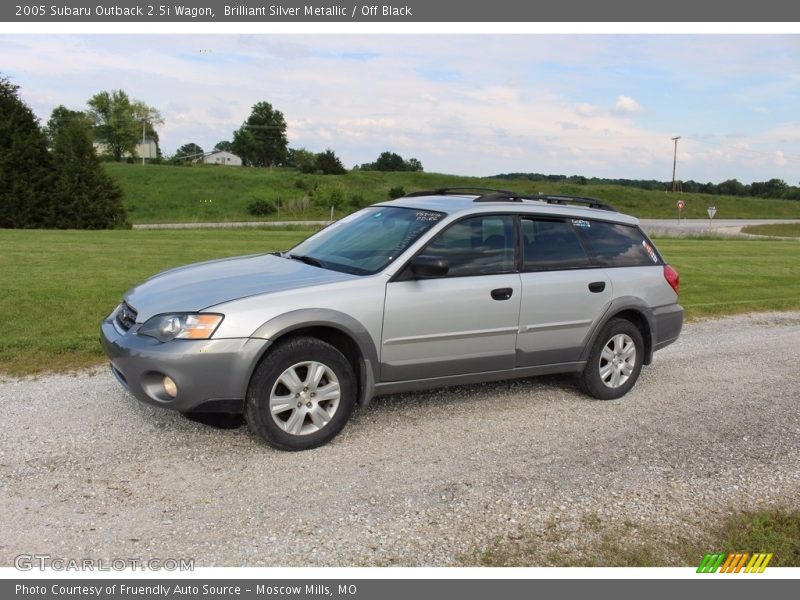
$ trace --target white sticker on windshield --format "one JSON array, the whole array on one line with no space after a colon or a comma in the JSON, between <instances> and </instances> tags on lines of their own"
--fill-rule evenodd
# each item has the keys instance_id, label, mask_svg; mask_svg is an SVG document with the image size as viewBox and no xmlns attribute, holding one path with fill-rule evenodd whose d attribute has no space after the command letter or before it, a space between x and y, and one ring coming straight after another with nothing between
<instances>
[{"instance_id":1,"label":"white sticker on windshield","mask_svg":"<svg viewBox=\"0 0 800 600\"><path fill-rule=\"evenodd\" d=\"M416 211L416 221L432 222L436 222L442 218L442 214L437 212L423 211Z\"/></svg>"}]
</instances>

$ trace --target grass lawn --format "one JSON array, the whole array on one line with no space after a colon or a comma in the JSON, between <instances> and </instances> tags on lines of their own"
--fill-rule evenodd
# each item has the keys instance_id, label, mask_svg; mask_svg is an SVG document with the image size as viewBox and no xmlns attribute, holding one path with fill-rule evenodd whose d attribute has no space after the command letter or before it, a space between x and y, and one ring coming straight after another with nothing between
<instances>
[{"instance_id":1,"label":"grass lawn","mask_svg":"<svg viewBox=\"0 0 800 600\"><path fill-rule=\"evenodd\" d=\"M355 195L368 203L387 200L390 188L401 187L407 192L444 187L473 186L507 189L523 193L542 193L597 197L611 203L619 210L641 218L675 218L678 195L614 185L581 185L568 183L478 178L432 173L353 171L338 176L304 175L293 169L272 169L216 166L212 165L180 166L105 163L106 170L123 186L125 204L131 223L199 222L265 220L248 214L246 206L258 198L284 205L280 215L274 213L268 219L325 219L329 217L329 196L337 190L345 204L335 213L339 216L354 209L350 203ZM683 215L687 218L707 218L707 206L716 205L718 218L800 218L800 201L691 194L681 194L686 206ZM299 203L312 187L316 188L306 208L299 208Z\"/></svg>"},{"instance_id":2,"label":"grass lawn","mask_svg":"<svg viewBox=\"0 0 800 600\"><path fill-rule=\"evenodd\" d=\"M741 552L775 554L769 565L773 567L800 567L800 510L773 508L765 511L733 514L723 521L697 523L696 518L688 518L684 535L662 530L654 526L648 527L626 523L621 525L604 523L595 514L584 517L579 532L561 530L555 521L548 523L543 532L523 536L518 540L498 539L491 546L461 559L464 565L499 566L610 566L618 567L689 566L698 567L706 553L723 552L727 554ZM548 548L571 539L575 540L566 552L553 553Z\"/></svg>"},{"instance_id":3,"label":"grass lawn","mask_svg":"<svg viewBox=\"0 0 800 600\"><path fill-rule=\"evenodd\" d=\"M799 309L800 305L800 244L791 240L692 239L656 238L655 242L667 261L679 271L681 287L680 302L685 308L688 319L706 316L717 316L739 312Z\"/></svg>"},{"instance_id":4,"label":"grass lawn","mask_svg":"<svg viewBox=\"0 0 800 600\"><path fill-rule=\"evenodd\" d=\"M179 265L213 258L287 249L308 235L309 231L251 230L112 231L38 231L0 230L0 276L3 292L0 298L0 372L15 375L66 370L100 363L102 358L98 340L99 323L119 302L123 293L133 285L162 270Z\"/></svg>"},{"instance_id":5,"label":"grass lawn","mask_svg":"<svg viewBox=\"0 0 800 600\"><path fill-rule=\"evenodd\" d=\"M211 258L287 249L308 235L309 231L259 230L232 230L36 231L0 230L0 332L0 374L19 375L68 370L103 363L98 337L98 323L119 301L125 289L166 268ZM681 272L681 301L690 317L748 311L800 309L800 244L790 240L735 240L661 239L656 242L664 255Z\"/></svg>"},{"instance_id":6,"label":"grass lawn","mask_svg":"<svg viewBox=\"0 0 800 600\"><path fill-rule=\"evenodd\" d=\"M742 227L742 233L767 236L788 237L800 237L800 223L788 223L784 224L775 224L753 225Z\"/></svg>"}]
</instances>

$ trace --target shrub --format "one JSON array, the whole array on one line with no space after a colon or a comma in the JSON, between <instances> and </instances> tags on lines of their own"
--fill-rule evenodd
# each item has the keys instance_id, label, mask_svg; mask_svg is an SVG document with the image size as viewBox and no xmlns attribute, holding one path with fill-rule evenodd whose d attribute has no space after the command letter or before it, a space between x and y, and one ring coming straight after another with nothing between
<instances>
[{"instance_id":1,"label":"shrub","mask_svg":"<svg viewBox=\"0 0 800 600\"><path fill-rule=\"evenodd\" d=\"M402 197L406 195L405 189L401 186L397 186L399 187L394 187L389 190L388 195L390 199L394 199Z\"/></svg>"},{"instance_id":2,"label":"shrub","mask_svg":"<svg viewBox=\"0 0 800 600\"><path fill-rule=\"evenodd\" d=\"M304 198L290 200L283 204L283 207L288 214L293 214L306 213L310 209L311 203L310 199L306 196L302 197Z\"/></svg>"},{"instance_id":3,"label":"shrub","mask_svg":"<svg viewBox=\"0 0 800 600\"><path fill-rule=\"evenodd\" d=\"M332 188L327 195L327 205L332 207L338 208L342 207L345 203L345 197L343 191L339 188Z\"/></svg>"},{"instance_id":4,"label":"shrub","mask_svg":"<svg viewBox=\"0 0 800 600\"><path fill-rule=\"evenodd\" d=\"M369 205L370 203L362 194L358 193L352 195L348 201L348 205L354 208L359 209Z\"/></svg>"},{"instance_id":5,"label":"shrub","mask_svg":"<svg viewBox=\"0 0 800 600\"><path fill-rule=\"evenodd\" d=\"M277 209L274 203L261 199L256 199L247 206L248 213L253 216L267 216L275 213Z\"/></svg>"},{"instance_id":6,"label":"shrub","mask_svg":"<svg viewBox=\"0 0 800 600\"><path fill-rule=\"evenodd\" d=\"M316 190L318 186L318 182L312 178L298 178L294 184L296 188L307 192L311 196Z\"/></svg>"}]
</instances>

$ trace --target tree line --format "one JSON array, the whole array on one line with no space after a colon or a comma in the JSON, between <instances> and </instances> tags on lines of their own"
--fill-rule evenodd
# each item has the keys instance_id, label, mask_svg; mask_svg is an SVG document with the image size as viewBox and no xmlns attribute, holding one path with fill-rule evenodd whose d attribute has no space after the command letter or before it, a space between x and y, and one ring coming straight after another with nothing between
<instances>
[{"instance_id":1,"label":"tree line","mask_svg":"<svg viewBox=\"0 0 800 600\"><path fill-rule=\"evenodd\" d=\"M229 151L241 158L244 166L267 167L287 167L299 169L302 173L343 174L347 171L340 159L331 148L326 148L323 152L316 153L303 148L290 148L288 144L287 131L287 124L283 113L264 100L253 105L249 116L232 134L232 141L224 140L215 144L214 151ZM422 163L416 157L406 160L396 153L387 151L380 154L375 162L363 164L354 168L362 170L387 171L423 171ZM172 160L177 163L197 160L205 154L202 147L194 142L189 142L178 149Z\"/></svg>"},{"instance_id":2,"label":"tree line","mask_svg":"<svg viewBox=\"0 0 800 600\"><path fill-rule=\"evenodd\" d=\"M0 73L0 228L68 228L91 229L130 227L122 201L124 192L102 167L101 160L132 161L138 157L137 146L149 140L155 147L155 156L149 157L152 164L163 160L156 126L165 123L160 111L140 100L132 98L123 90L102 91L89 98L85 110L74 110L61 105L55 108L44 126L19 96L19 87ZM238 155L247 167L294 167L303 173L344 174L347 170L331 148L318 153L288 146L287 125L283 113L264 101L254 104L251 113L238 129L233 132L231 141L223 140L216 144L215 150L226 150ZM386 171L422 171L422 164L416 159L406 160L394 153L386 151L376 161L355 168ZM182 163L205 156L203 149L197 143L187 143L180 147L169 162Z\"/></svg>"},{"instance_id":3,"label":"tree line","mask_svg":"<svg viewBox=\"0 0 800 600\"><path fill-rule=\"evenodd\" d=\"M735 179L730 179L717 184L709 182L703 183L690 180L681 182L681 191L688 193L699 193L715 195L741 196L800 200L800 187L787 184L784 180L774 178L767 181L748 184L743 183ZM576 175L547 175L539 173L506 173L492 176L496 178L536 181L559 182L573 183L578 185L607 184L623 186L655 191L672 190L672 182L668 181L587 177Z\"/></svg>"}]
</instances>

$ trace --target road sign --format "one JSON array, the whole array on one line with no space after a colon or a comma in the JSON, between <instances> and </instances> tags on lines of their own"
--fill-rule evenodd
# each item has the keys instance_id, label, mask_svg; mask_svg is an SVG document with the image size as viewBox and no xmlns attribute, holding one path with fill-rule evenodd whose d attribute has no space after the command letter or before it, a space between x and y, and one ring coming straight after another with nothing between
<instances>
[{"instance_id":1,"label":"road sign","mask_svg":"<svg viewBox=\"0 0 800 600\"><path fill-rule=\"evenodd\" d=\"M677 207L680 211L681 210L685 208L685 204L683 200L679 200L677 203Z\"/></svg>"},{"instance_id":2,"label":"road sign","mask_svg":"<svg viewBox=\"0 0 800 600\"><path fill-rule=\"evenodd\" d=\"M709 217L709 219L713 219L715 215L717 210L715 206L709 206L707 210Z\"/></svg>"}]
</instances>

